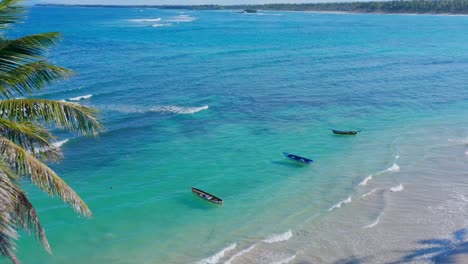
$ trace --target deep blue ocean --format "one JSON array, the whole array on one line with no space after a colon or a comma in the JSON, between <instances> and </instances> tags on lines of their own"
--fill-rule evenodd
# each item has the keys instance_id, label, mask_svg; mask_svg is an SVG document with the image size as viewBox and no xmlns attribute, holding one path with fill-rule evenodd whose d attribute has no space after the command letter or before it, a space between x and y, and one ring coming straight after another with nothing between
<instances>
[{"instance_id":1,"label":"deep blue ocean","mask_svg":"<svg viewBox=\"0 0 468 264\"><path fill-rule=\"evenodd\" d=\"M98 108L105 131L95 138L59 133L65 160L51 166L80 194L95 214L91 219L79 217L58 199L52 199L33 188L27 187L48 235L54 254L49 256L34 239L24 234L18 246L19 255L24 263L116 264L153 263L333 263L354 258L364 263L387 263L404 259L408 251L425 247L417 241L425 239L452 239L452 233L468 226L468 190L466 170L468 166L468 16L341 14L286 12L261 12L257 14L241 14L236 11L199 11L128 8L89 8L33 7L27 20L9 34L15 36L52 31L62 32L62 42L47 54L51 61L75 71L75 76L38 93L38 97L72 101ZM222 206L209 203L191 194L191 187L198 187L225 199ZM282 150L314 159L314 165L304 166L285 160ZM334 136L330 129L361 130L357 136ZM426 261L432 254L417 255L412 261Z\"/></svg>"}]
</instances>

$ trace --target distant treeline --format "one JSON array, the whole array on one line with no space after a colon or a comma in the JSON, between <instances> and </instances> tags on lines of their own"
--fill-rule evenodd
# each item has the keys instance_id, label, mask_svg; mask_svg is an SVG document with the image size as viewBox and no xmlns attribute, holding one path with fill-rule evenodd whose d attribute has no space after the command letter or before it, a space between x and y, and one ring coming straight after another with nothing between
<instances>
[{"instance_id":1,"label":"distant treeline","mask_svg":"<svg viewBox=\"0 0 468 264\"><path fill-rule=\"evenodd\" d=\"M411 1L401 0L396 1L364 2L330 3L296 4L274 4L252 5L231 5L227 6L217 5L173 5L147 6L108 6L86 5L77 5L84 7L133 7L148 8L173 9L206 10L212 10L253 9L271 11L334 11L345 12L368 13L426 13L441 14L445 13L450 14L468 14L468 0L413 0Z\"/></svg>"}]
</instances>

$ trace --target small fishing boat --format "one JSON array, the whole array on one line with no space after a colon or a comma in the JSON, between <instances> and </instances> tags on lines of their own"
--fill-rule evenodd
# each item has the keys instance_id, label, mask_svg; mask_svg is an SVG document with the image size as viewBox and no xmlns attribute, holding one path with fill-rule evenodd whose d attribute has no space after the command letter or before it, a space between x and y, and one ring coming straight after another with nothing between
<instances>
[{"instance_id":1,"label":"small fishing boat","mask_svg":"<svg viewBox=\"0 0 468 264\"><path fill-rule=\"evenodd\" d=\"M223 202L223 200L213 195L201 190L196 188L192 188L192 192L198 196L202 198L211 202L216 203L221 205Z\"/></svg>"},{"instance_id":2,"label":"small fishing boat","mask_svg":"<svg viewBox=\"0 0 468 264\"><path fill-rule=\"evenodd\" d=\"M285 152L282 153L288 158L295 161L307 164L312 164L313 162L313 160L307 158L292 154Z\"/></svg>"},{"instance_id":3,"label":"small fishing boat","mask_svg":"<svg viewBox=\"0 0 468 264\"><path fill-rule=\"evenodd\" d=\"M361 131L343 131L337 130L333 130L331 131L335 134L342 135L355 135L359 132Z\"/></svg>"}]
</instances>

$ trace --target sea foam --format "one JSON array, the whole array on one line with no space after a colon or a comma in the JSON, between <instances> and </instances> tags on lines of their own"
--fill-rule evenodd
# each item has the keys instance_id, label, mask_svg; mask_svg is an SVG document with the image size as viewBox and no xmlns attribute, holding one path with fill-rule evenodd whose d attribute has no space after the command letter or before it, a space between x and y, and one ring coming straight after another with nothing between
<instances>
[{"instance_id":1,"label":"sea foam","mask_svg":"<svg viewBox=\"0 0 468 264\"><path fill-rule=\"evenodd\" d=\"M59 141L52 143L52 146L55 148L59 148L63 145L69 141L69 139L64 139L66 140Z\"/></svg>"},{"instance_id":2,"label":"sea foam","mask_svg":"<svg viewBox=\"0 0 468 264\"><path fill-rule=\"evenodd\" d=\"M296 254L294 255L293 255L284 259L283 259L276 261L272 262L272 264L285 264L290 262L296 258Z\"/></svg>"},{"instance_id":3,"label":"sea foam","mask_svg":"<svg viewBox=\"0 0 468 264\"><path fill-rule=\"evenodd\" d=\"M268 236L267 238L263 240L263 242L268 243L274 243L279 242L286 241L292 238L293 236L293 234L291 230L288 230L287 232L280 234L276 234Z\"/></svg>"},{"instance_id":4,"label":"sea foam","mask_svg":"<svg viewBox=\"0 0 468 264\"><path fill-rule=\"evenodd\" d=\"M399 172L400 170L400 168L395 162L391 167L385 170L385 172Z\"/></svg>"},{"instance_id":5,"label":"sea foam","mask_svg":"<svg viewBox=\"0 0 468 264\"><path fill-rule=\"evenodd\" d=\"M331 210L337 209L342 207L342 205L347 204L352 202L352 199L350 195L347 199L343 200L329 208L328 211L333 211Z\"/></svg>"},{"instance_id":6,"label":"sea foam","mask_svg":"<svg viewBox=\"0 0 468 264\"><path fill-rule=\"evenodd\" d=\"M198 18L187 15L179 15L171 18L166 21L173 22L177 22L182 23L191 22L197 20L197 19Z\"/></svg>"},{"instance_id":7,"label":"sea foam","mask_svg":"<svg viewBox=\"0 0 468 264\"><path fill-rule=\"evenodd\" d=\"M88 95L79 96L70 98L67 100L72 101L78 101L82 100L89 99L93 96L92 94L88 94Z\"/></svg>"},{"instance_id":8,"label":"sea foam","mask_svg":"<svg viewBox=\"0 0 468 264\"><path fill-rule=\"evenodd\" d=\"M127 20L131 22L141 23L156 22L161 21L161 18L146 18L144 19L133 19Z\"/></svg>"},{"instance_id":9,"label":"sea foam","mask_svg":"<svg viewBox=\"0 0 468 264\"><path fill-rule=\"evenodd\" d=\"M235 254L228 260L223 264L231 264L234 259L253 250L256 246L255 244L251 246L250 247L243 250Z\"/></svg>"},{"instance_id":10,"label":"sea foam","mask_svg":"<svg viewBox=\"0 0 468 264\"><path fill-rule=\"evenodd\" d=\"M224 256L226 253L235 249L237 245L238 244L234 243L225 248L213 255L209 257L196 262L198 264L215 264L219 262Z\"/></svg>"},{"instance_id":11,"label":"sea foam","mask_svg":"<svg viewBox=\"0 0 468 264\"><path fill-rule=\"evenodd\" d=\"M393 192L399 192L403 190L404 188L402 184L399 185L391 188L390 187L390 191Z\"/></svg>"},{"instance_id":12,"label":"sea foam","mask_svg":"<svg viewBox=\"0 0 468 264\"><path fill-rule=\"evenodd\" d=\"M370 224L363 227L364 228L366 229L375 227L379 222L381 217L381 215L379 215L377 219L373 222Z\"/></svg>"},{"instance_id":13,"label":"sea foam","mask_svg":"<svg viewBox=\"0 0 468 264\"><path fill-rule=\"evenodd\" d=\"M101 107L104 109L116 111L124 113L158 113L181 114L191 114L199 112L207 109L210 107L207 105L199 107L185 107L172 105L166 106L141 107L139 106L126 106L107 106Z\"/></svg>"},{"instance_id":14,"label":"sea foam","mask_svg":"<svg viewBox=\"0 0 468 264\"><path fill-rule=\"evenodd\" d=\"M370 175L364 179L360 184L359 182L359 186L363 186L367 185L367 184L371 179L372 181L373 175Z\"/></svg>"},{"instance_id":15,"label":"sea foam","mask_svg":"<svg viewBox=\"0 0 468 264\"><path fill-rule=\"evenodd\" d=\"M362 195L361 198L364 198L376 192L377 190L378 189L374 189Z\"/></svg>"}]
</instances>

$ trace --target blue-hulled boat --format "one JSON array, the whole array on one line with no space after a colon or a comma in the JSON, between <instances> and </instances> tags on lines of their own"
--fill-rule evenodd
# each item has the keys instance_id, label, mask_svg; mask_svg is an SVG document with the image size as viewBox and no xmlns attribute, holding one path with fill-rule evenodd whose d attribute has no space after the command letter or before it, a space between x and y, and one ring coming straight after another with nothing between
<instances>
[{"instance_id":1,"label":"blue-hulled boat","mask_svg":"<svg viewBox=\"0 0 468 264\"><path fill-rule=\"evenodd\" d=\"M284 155L288 158L295 161L307 164L312 164L313 162L313 160L303 157L294 154L286 153L288 152L283 152Z\"/></svg>"}]
</instances>

